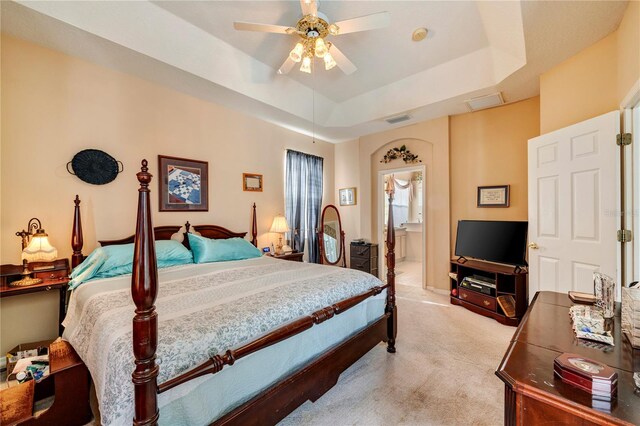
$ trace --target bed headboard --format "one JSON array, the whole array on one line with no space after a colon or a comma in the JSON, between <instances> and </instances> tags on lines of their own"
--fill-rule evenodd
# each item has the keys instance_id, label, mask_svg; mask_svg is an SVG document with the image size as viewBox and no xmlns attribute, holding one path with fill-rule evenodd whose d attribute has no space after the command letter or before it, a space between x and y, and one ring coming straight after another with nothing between
<instances>
[{"instance_id":1,"label":"bed headboard","mask_svg":"<svg viewBox=\"0 0 640 426\"><path fill-rule=\"evenodd\" d=\"M154 232L154 240L168 240L182 228L181 226L159 226L153 228ZM125 244L134 243L135 235L132 235L126 238L115 240L98 240L99 244L104 247L104 246Z\"/></svg>"},{"instance_id":2,"label":"bed headboard","mask_svg":"<svg viewBox=\"0 0 640 426\"><path fill-rule=\"evenodd\" d=\"M74 201L74 221L72 235L72 246L73 250L72 263L73 268L83 261L85 257L82 253L83 242L81 221L80 214L80 200L77 194ZM192 226L188 221L184 226L188 234L192 228L201 235L207 238L214 239L245 238L248 232L234 232L217 225L200 225ZM170 240L173 235L179 232L182 226L159 226L153 228L155 240ZM251 238L251 243L257 247L257 221L256 204L253 202L252 211ZM114 240L100 240L98 241L101 246L117 245L134 243L135 239L135 234L125 238ZM188 239L185 234L182 243L190 250Z\"/></svg>"},{"instance_id":3,"label":"bed headboard","mask_svg":"<svg viewBox=\"0 0 640 426\"><path fill-rule=\"evenodd\" d=\"M219 239L240 238L244 238L248 232L234 232L227 229L223 227L216 225L200 225L192 226L188 221L185 225L186 232L185 232L183 241L183 245L189 249L190 247L188 238L186 234L190 233L192 228L198 233L202 236L211 239Z\"/></svg>"}]
</instances>

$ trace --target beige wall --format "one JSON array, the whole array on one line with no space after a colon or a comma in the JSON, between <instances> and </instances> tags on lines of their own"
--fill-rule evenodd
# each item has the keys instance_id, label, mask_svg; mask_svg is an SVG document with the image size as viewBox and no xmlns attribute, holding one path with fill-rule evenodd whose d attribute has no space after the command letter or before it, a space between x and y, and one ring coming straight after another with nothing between
<instances>
[{"instance_id":1,"label":"beige wall","mask_svg":"<svg viewBox=\"0 0 640 426\"><path fill-rule=\"evenodd\" d=\"M450 164L451 186L451 253L455 248L457 222L464 219L493 220L528 220L527 205L528 198L527 185L527 150L528 140L539 135L540 117L540 99L536 97L500 107L477 112L452 116L450 120ZM477 208L477 186L501 185L510 184L510 208Z\"/></svg>"},{"instance_id":2,"label":"beige wall","mask_svg":"<svg viewBox=\"0 0 640 426\"><path fill-rule=\"evenodd\" d=\"M572 57L540 76L540 133L547 133L620 108L623 100L640 80L640 1L630 1L618 30Z\"/></svg>"},{"instance_id":3,"label":"beige wall","mask_svg":"<svg viewBox=\"0 0 640 426\"><path fill-rule=\"evenodd\" d=\"M608 112L617 109L619 105L617 81L617 33L614 33L567 60L540 76L540 132L544 134Z\"/></svg>"},{"instance_id":4,"label":"beige wall","mask_svg":"<svg viewBox=\"0 0 640 426\"><path fill-rule=\"evenodd\" d=\"M358 140L353 140L335 145L335 191L334 198L340 215L343 228L345 232L345 255L348 266L350 266L349 246L351 241L360 237L361 231L360 216L362 192L359 183L359 145ZM356 205L350 206L339 206L339 190L343 188L349 188L356 187Z\"/></svg>"},{"instance_id":5,"label":"beige wall","mask_svg":"<svg viewBox=\"0 0 640 426\"><path fill-rule=\"evenodd\" d=\"M618 76L618 90L617 92L618 100L621 101L625 98L635 85L637 86L640 81L640 1L630 1L622 21L617 31Z\"/></svg>"},{"instance_id":6,"label":"beige wall","mask_svg":"<svg viewBox=\"0 0 640 426\"><path fill-rule=\"evenodd\" d=\"M250 205L255 201L258 207L259 245L266 245L276 237L267 232L275 214L284 211L284 157L287 147L325 157L325 204L334 203L334 145L323 142L312 143L311 138L202 100L191 97L141 79L92 64L76 58L23 41L2 36L2 74L1 217L1 264L19 262L19 239L13 234L26 226L28 219L35 216L40 219L60 257L69 257L74 195L79 194L82 200L85 255L97 246L96 240L122 237L134 233L138 182L135 177L141 158L148 158L154 178L151 186L154 225L182 224L188 220L193 224L217 224L239 231L250 230ZM205 160L209 162L209 212L189 213L159 213L157 203L157 154ZM1 299L0 354L18 343L55 336L57 307L55 294ZM65 165L79 151L86 148L100 148L124 163L124 171L112 183L102 186L89 185L66 172ZM264 193L242 192L241 181L243 171L264 174Z\"/></svg>"},{"instance_id":7,"label":"beige wall","mask_svg":"<svg viewBox=\"0 0 640 426\"><path fill-rule=\"evenodd\" d=\"M347 245L352 238L364 238L378 243L378 213L379 207L378 180L380 171L414 166L405 164L401 159L387 164L379 163L387 149L405 144L411 151L419 155L426 167L425 181L427 186L426 241L427 265L427 275L424 284L429 287L448 289L447 273L449 254L449 161L449 133L448 116L412 125L361 137L358 141L347 142L336 146L336 171L341 170L340 176L336 175L336 182L357 182L353 186L358 186L358 207L341 208L341 214L347 223L354 224L350 229L345 225ZM384 252L381 244L380 253Z\"/></svg>"}]
</instances>

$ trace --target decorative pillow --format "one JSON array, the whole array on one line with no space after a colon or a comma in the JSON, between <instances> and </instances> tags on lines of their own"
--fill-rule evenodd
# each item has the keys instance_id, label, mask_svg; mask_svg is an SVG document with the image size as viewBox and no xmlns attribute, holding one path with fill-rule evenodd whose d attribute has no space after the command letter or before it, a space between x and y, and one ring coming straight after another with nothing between
<instances>
[{"instance_id":1,"label":"decorative pillow","mask_svg":"<svg viewBox=\"0 0 640 426\"><path fill-rule=\"evenodd\" d=\"M188 234L189 242L193 255L195 263L201 263L240 260L260 257L262 254L260 250L255 247L249 242L241 238L219 239L211 239L192 234Z\"/></svg>"},{"instance_id":2,"label":"decorative pillow","mask_svg":"<svg viewBox=\"0 0 640 426\"><path fill-rule=\"evenodd\" d=\"M72 290L84 282L94 279L101 278L107 278L132 273L132 269L134 248L134 244L114 245L97 248L79 265L73 270L69 286ZM193 257L190 251L184 247L181 243L173 240L160 240L155 243L157 262L158 269L177 265L193 263Z\"/></svg>"}]
</instances>

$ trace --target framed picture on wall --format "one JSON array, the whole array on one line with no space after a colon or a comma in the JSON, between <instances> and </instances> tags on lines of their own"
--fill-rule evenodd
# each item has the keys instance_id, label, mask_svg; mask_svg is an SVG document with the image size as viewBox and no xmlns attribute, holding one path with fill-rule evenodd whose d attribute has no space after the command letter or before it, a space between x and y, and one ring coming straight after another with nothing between
<instances>
[{"instance_id":1,"label":"framed picture on wall","mask_svg":"<svg viewBox=\"0 0 640 426\"><path fill-rule=\"evenodd\" d=\"M356 187L350 188L344 188L339 190L339 200L341 206L352 206L357 204L356 195L357 197Z\"/></svg>"},{"instance_id":2,"label":"framed picture on wall","mask_svg":"<svg viewBox=\"0 0 640 426\"><path fill-rule=\"evenodd\" d=\"M510 203L509 189L509 185L501 185L497 186L479 186L477 190L477 207L509 207Z\"/></svg>"},{"instance_id":3,"label":"framed picture on wall","mask_svg":"<svg viewBox=\"0 0 640 426\"><path fill-rule=\"evenodd\" d=\"M259 174L249 173L243 173L243 191L263 192L263 175Z\"/></svg>"},{"instance_id":4,"label":"framed picture on wall","mask_svg":"<svg viewBox=\"0 0 640 426\"><path fill-rule=\"evenodd\" d=\"M163 212L168 211L208 211L208 162L203 161L158 155L159 185L159 210Z\"/></svg>"}]
</instances>

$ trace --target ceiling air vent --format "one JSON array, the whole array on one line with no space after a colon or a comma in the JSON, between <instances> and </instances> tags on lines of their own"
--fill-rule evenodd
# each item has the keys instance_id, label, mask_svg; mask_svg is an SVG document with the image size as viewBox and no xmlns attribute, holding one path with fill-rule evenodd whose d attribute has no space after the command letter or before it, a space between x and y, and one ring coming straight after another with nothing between
<instances>
[{"instance_id":1,"label":"ceiling air vent","mask_svg":"<svg viewBox=\"0 0 640 426\"><path fill-rule=\"evenodd\" d=\"M386 122L390 124L396 124L400 122L406 121L411 119L411 118L408 114L405 114L401 115L388 118L385 119Z\"/></svg>"},{"instance_id":2,"label":"ceiling air vent","mask_svg":"<svg viewBox=\"0 0 640 426\"><path fill-rule=\"evenodd\" d=\"M505 104L500 92L498 92L493 94L474 98L465 101L467 106L470 111L476 111L494 107Z\"/></svg>"}]
</instances>

